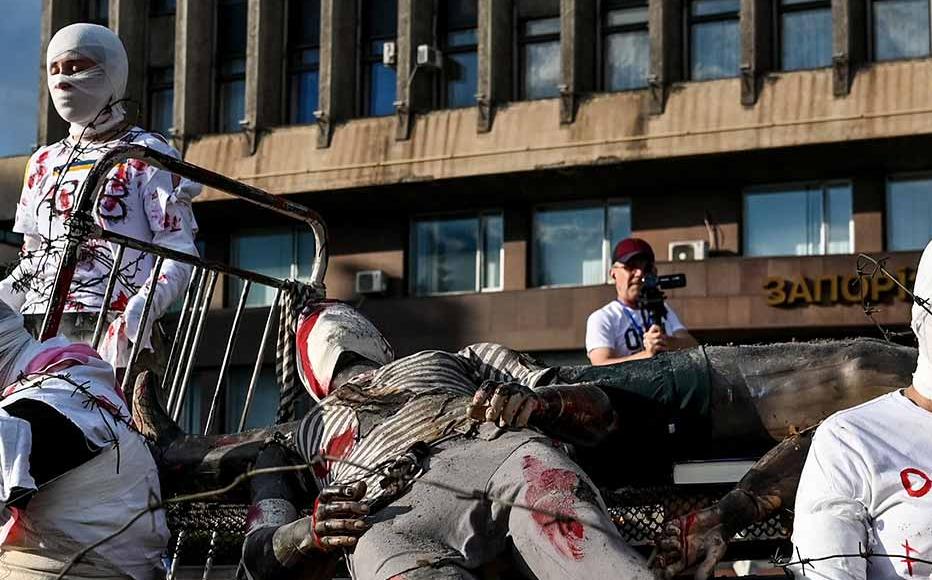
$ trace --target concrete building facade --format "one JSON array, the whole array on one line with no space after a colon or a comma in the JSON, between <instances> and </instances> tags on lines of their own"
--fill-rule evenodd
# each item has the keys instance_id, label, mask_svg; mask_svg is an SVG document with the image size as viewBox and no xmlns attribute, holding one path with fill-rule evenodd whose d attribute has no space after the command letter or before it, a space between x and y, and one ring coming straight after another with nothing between
<instances>
[{"instance_id":1,"label":"concrete building facade","mask_svg":"<svg viewBox=\"0 0 932 580\"><path fill-rule=\"evenodd\" d=\"M586 316L614 297L607 276L611 246L621 237L638 235L654 245L661 273L685 272L689 285L668 294L681 319L699 339L713 343L878 334L855 287L858 252L891 257L887 267L907 284L932 228L932 61L930 57L929 0L912 0L904 13L884 0L267 0L109 0L107 23L122 36L130 58L129 96L139 105L141 123L164 131L187 160L319 210L330 226L328 295L355 303L382 327L400 355L424 348L454 349L475 341L498 341L555 361L583 361ZM280 275L307 272L308 235L208 189L195 204L205 256ZM881 326L901 328L908 322L909 306L890 281L875 277L862 284ZM44 0L43 47L58 27L87 17L88 6L69 0ZM255 294L235 362L247 369L271 293ZM208 331L223 336L237 298L235 282L218 287ZM59 140L65 128L43 96L38 143ZM380 270L387 286L380 292L357 294L357 273ZM223 340L204 340L203 377L218 365ZM0 207L11 220L18 188L10 177ZM25 158L0 160L0 178L16 172ZM230 376L231 393L244 380Z\"/></svg>"}]
</instances>

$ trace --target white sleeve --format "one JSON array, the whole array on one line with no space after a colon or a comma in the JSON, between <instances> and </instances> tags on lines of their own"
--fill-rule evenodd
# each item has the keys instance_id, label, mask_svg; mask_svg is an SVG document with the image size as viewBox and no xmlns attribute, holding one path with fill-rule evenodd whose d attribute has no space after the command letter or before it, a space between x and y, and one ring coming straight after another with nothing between
<instances>
[{"instance_id":1,"label":"white sleeve","mask_svg":"<svg viewBox=\"0 0 932 580\"><path fill-rule=\"evenodd\" d=\"M824 424L816 433L803 470L796 497L792 540L794 545L791 561L842 554L857 554L868 549L870 519L866 506L870 479L860 454L851 444L855 437L852 433L842 433L837 424ZM791 567L797 578L840 580L864 580L867 576L867 560L860 557L843 557L818 561L812 566L795 565Z\"/></svg>"},{"instance_id":2,"label":"white sleeve","mask_svg":"<svg viewBox=\"0 0 932 580\"><path fill-rule=\"evenodd\" d=\"M665 324L665 333L671 336L682 329L683 331L687 330L680 320L675 312L670 305L665 303L667 310L667 314Z\"/></svg>"},{"instance_id":3,"label":"white sleeve","mask_svg":"<svg viewBox=\"0 0 932 580\"><path fill-rule=\"evenodd\" d=\"M588 353L597 348L614 348L614 337L612 331L612 326L610 318L605 310L599 309L592 313L587 319L586 342L586 352Z\"/></svg>"}]
</instances>

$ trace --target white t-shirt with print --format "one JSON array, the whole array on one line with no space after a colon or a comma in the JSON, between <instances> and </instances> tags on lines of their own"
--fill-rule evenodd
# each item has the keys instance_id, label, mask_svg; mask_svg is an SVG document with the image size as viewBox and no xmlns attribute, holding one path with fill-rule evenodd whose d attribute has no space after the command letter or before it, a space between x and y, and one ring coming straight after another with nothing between
<instances>
[{"instance_id":1,"label":"white t-shirt with print","mask_svg":"<svg viewBox=\"0 0 932 580\"><path fill-rule=\"evenodd\" d=\"M833 415L819 426L809 451L796 496L792 557L810 558L864 552L898 555L894 558L875 556L868 561L861 557L828 559L805 567L805 577L837 580L915 578L929 578L932 574L932 565L916 562L915 558L932 560L932 414L912 403L900 390ZM796 565L794 571L798 578L804 570Z\"/></svg>"},{"instance_id":2,"label":"white t-shirt with print","mask_svg":"<svg viewBox=\"0 0 932 580\"><path fill-rule=\"evenodd\" d=\"M626 356L637 353L644 349L643 342L643 335L649 326L645 328L641 310L632 308L622 303L616 299L591 314L587 320L586 347L587 353L595 349L607 347L612 348L616 356ZM671 335L680 330L686 330L674 311L666 304L667 315L664 325L666 334Z\"/></svg>"},{"instance_id":3,"label":"white t-shirt with print","mask_svg":"<svg viewBox=\"0 0 932 580\"><path fill-rule=\"evenodd\" d=\"M10 304L25 314L45 313L60 259L67 241L65 222L70 216L82 187L94 163L114 146L125 143L140 144L175 157L178 153L158 135L133 127L111 142L85 144L76 149L70 138L39 149L28 163L13 230L24 235L25 241L19 266L0 284L3 297L17 296L20 303ZM95 223L108 230L191 254L197 254L194 238L196 226L191 208L191 199L199 193L201 186L137 160L129 160L117 165L108 175L94 215ZM68 312L98 309L101 304L117 246L93 239L83 242L65 308ZM150 278L154 257L126 247L110 306L112 310L121 311L130 297ZM163 267L158 283L172 286L173 293L186 283L191 267L168 261Z\"/></svg>"}]
</instances>

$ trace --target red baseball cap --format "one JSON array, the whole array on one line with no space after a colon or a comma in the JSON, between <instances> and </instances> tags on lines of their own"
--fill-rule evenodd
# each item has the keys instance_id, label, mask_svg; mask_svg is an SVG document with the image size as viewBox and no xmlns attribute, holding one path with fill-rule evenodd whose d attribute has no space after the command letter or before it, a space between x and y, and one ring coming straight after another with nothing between
<instances>
[{"instance_id":1,"label":"red baseball cap","mask_svg":"<svg viewBox=\"0 0 932 580\"><path fill-rule=\"evenodd\" d=\"M620 263L625 264L635 256L644 255L648 258L650 262L654 262L655 258L654 253L650 245L642 239L638 238L627 238L620 241L615 247L613 253L613 263Z\"/></svg>"}]
</instances>

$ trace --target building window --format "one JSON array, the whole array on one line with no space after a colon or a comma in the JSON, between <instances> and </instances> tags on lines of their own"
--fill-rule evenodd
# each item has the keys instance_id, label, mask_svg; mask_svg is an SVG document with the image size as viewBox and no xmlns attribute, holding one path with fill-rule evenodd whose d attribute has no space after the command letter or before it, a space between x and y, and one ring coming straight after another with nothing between
<instances>
[{"instance_id":1,"label":"building window","mask_svg":"<svg viewBox=\"0 0 932 580\"><path fill-rule=\"evenodd\" d=\"M646 2L622 2L617 0L608 4L603 15L603 89L609 91L619 91L646 87L650 58L650 42L648 30L648 7Z\"/></svg>"},{"instance_id":2,"label":"building window","mask_svg":"<svg viewBox=\"0 0 932 580\"><path fill-rule=\"evenodd\" d=\"M307 281L310 277L316 252L316 245L311 231L286 228L279 229L246 229L233 234L231 244L231 263L236 267L280 279L296 278ZM248 295L246 305L252 307L267 306L273 303L276 290L271 287L253 284ZM242 280L231 276L228 304L234 306L238 304L242 287Z\"/></svg>"},{"instance_id":3,"label":"building window","mask_svg":"<svg viewBox=\"0 0 932 580\"><path fill-rule=\"evenodd\" d=\"M795 70L812 69L830 66L832 53L832 20L830 0L779 0L780 52L780 61L782 70Z\"/></svg>"},{"instance_id":4,"label":"building window","mask_svg":"<svg viewBox=\"0 0 932 580\"><path fill-rule=\"evenodd\" d=\"M414 294L423 295L500 290L502 286L502 273L504 240L502 215L498 213L489 213L477 216L424 219L414 220L412 227L412 277Z\"/></svg>"},{"instance_id":5,"label":"building window","mask_svg":"<svg viewBox=\"0 0 932 580\"><path fill-rule=\"evenodd\" d=\"M519 32L518 36L520 61L519 66L519 99L528 100L551 98L559 95L559 85L561 81L560 17L525 19L519 22Z\"/></svg>"},{"instance_id":6,"label":"building window","mask_svg":"<svg viewBox=\"0 0 932 580\"><path fill-rule=\"evenodd\" d=\"M629 203L610 202L598 205L567 207L547 207L538 209L534 214L533 237L533 286L568 286L601 284L607 281L611 251L616 243L631 235L631 208Z\"/></svg>"},{"instance_id":7,"label":"building window","mask_svg":"<svg viewBox=\"0 0 932 580\"><path fill-rule=\"evenodd\" d=\"M363 55L362 70L362 106L363 116L387 116L394 114L394 104L396 93L396 69L383 64L383 54L385 43L395 43L397 32L397 0L361 0L361 10L363 25L363 39L361 50Z\"/></svg>"},{"instance_id":8,"label":"building window","mask_svg":"<svg viewBox=\"0 0 932 580\"><path fill-rule=\"evenodd\" d=\"M172 15L176 13L176 0L150 0L150 12L152 16L168 15Z\"/></svg>"},{"instance_id":9,"label":"building window","mask_svg":"<svg viewBox=\"0 0 932 580\"><path fill-rule=\"evenodd\" d=\"M280 394L276 379L274 366L265 364L260 371L254 390L249 412L244 426L245 430L263 427L274 424L280 400ZM226 397L224 413L225 425L225 432L236 432L245 404L248 388L254 369L250 366L236 366L229 369L226 381Z\"/></svg>"},{"instance_id":10,"label":"building window","mask_svg":"<svg viewBox=\"0 0 932 580\"><path fill-rule=\"evenodd\" d=\"M922 250L932 238L932 175L923 177L903 177L891 178L887 184L887 250L897 251Z\"/></svg>"},{"instance_id":11,"label":"building window","mask_svg":"<svg viewBox=\"0 0 932 580\"><path fill-rule=\"evenodd\" d=\"M459 108L475 105L476 101L478 70L478 55L477 0L447 0L443 5L445 25L441 42L445 57L444 72L443 98L446 108Z\"/></svg>"},{"instance_id":12,"label":"building window","mask_svg":"<svg viewBox=\"0 0 932 580\"><path fill-rule=\"evenodd\" d=\"M245 79L247 36L246 28L247 10L247 0L220 0L218 7L217 42L217 104L216 125L219 132L235 132L240 130L245 111Z\"/></svg>"},{"instance_id":13,"label":"building window","mask_svg":"<svg viewBox=\"0 0 932 580\"><path fill-rule=\"evenodd\" d=\"M883 61L928 56L930 52L930 21L929 0L871 0L871 29L872 53L874 61Z\"/></svg>"},{"instance_id":14,"label":"building window","mask_svg":"<svg viewBox=\"0 0 932 580\"><path fill-rule=\"evenodd\" d=\"M152 131L159 133L164 136L170 136L173 120L173 78L174 72L173 67L155 67L150 69L148 92L148 111L149 115L148 128Z\"/></svg>"},{"instance_id":15,"label":"building window","mask_svg":"<svg viewBox=\"0 0 932 580\"><path fill-rule=\"evenodd\" d=\"M289 4L289 25L288 48L289 76L289 122L293 124L308 124L316 121L314 114L318 108L319 88L320 0L292 0Z\"/></svg>"},{"instance_id":16,"label":"building window","mask_svg":"<svg viewBox=\"0 0 932 580\"><path fill-rule=\"evenodd\" d=\"M739 26L740 0L692 0L689 5L689 51L690 79L695 80L707 80L739 76Z\"/></svg>"},{"instance_id":17,"label":"building window","mask_svg":"<svg viewBox=\"0 0 932 580\"><path fill-rule=\"evenodd\" d=\"M96 24L103 26L108 26L109 18L109 0L85 0L85 6L84 11L86 15L85 22Z\"/></svg>"},{"instance_id":18,"label":"building window","mask_svg":"<svg viewBox=\"0 0 932 580\"><path fill-rule=\"evenodd\" d=\"M852 190L850 183L821 183L774 188L746 193L744 200L744 226L745 254L749 256L796 256L852 253L853 249Z\"/></svg>"}]
</instances>

